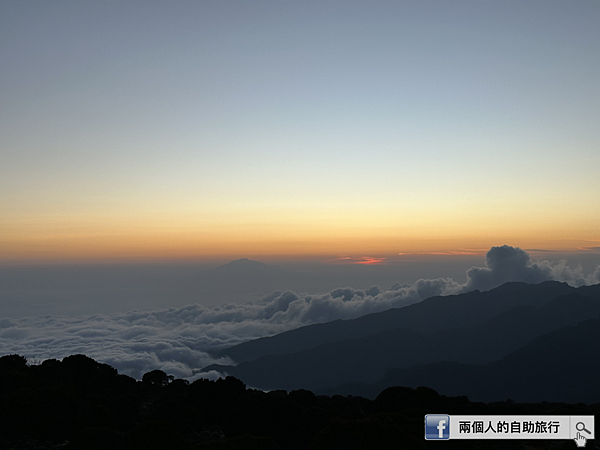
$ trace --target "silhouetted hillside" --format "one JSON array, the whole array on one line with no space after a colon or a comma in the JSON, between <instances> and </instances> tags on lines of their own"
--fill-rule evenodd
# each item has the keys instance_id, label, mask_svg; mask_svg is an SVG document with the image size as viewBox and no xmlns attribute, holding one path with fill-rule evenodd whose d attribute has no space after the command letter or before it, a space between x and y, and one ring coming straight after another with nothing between
<instances>
[{"instance_id":1,"label":"silhouetted hillside","mask_svg":"<svg viewBox=\"0 0 600 450\"><path fill-rule=\"evenodd\" d=\"M509 283L487 292L476 291L455 296L435 297L406 307L368 315L354 320L338 321L305 327L238 345L222 352L234 358L238 356L243 361L236 366L211 365L203 370L215 370L235 376L252 386L263 389L291 389L306 388L331 393L359 393L372 396L384 388L397 383L381 381L390 369L448 361L465 364L484 364L497 360L526 345L539 336L588 319L600 317L600 285L575 288L559 282L546 282L536 285L528 285L524 283ZM377 383L372 390L349 390L345 383ZM459 383L451 393L455 395L462 391ZM414 378L411 385L428 385ZM496 398L493 391L481 398Z\"/></svg>"},{"instance_id":2,"label":"silhouetted hillside","mask_svg":"<svg viewBox=\"0 0 600 450\"><path fill-rule=\"evenodd\" d=\"M231 377L215 381L199 380L192 383L172 377L159 369L146 373L140 382L119 373L113 368L82 355L69 356L61 361L48 360L39 365L30 365L19 354L0 357L0 449L97 449L126 450L285 449L426 449L440 446L423 439L423 419L425 414L443 411L450 414L556 414L589 415L598 413L600 405L534 404L507 402L488 404L470 402L465 396L447 397L427 388L395 387L383 390L374 401L359 397L318 396L307 390L265 392L247 388L241 381ZM505 441L449 441L443 446L455 449L523 449L524 441L509 440ZM527 449L572 448L573 442L527 441ZM586 448L599 448L591 441Z\"/></svg>"},{"instance_id":3,"label":"silhouetted hillside","mask_svg":"<svg viewBox=\"0 0 600 450\"><path fill-rule=\"evenodd\" d=\"M422 333L430 333L438 330L459 328L476 325L516 306L541 305L559 296L574 292L576 289L564 283L550 281L535 285L513 282L485 292L474 291L459 295L443 297L434 297L402 308L392 309L379 313L369 314L353 320L338 320L326 323L307 326L272 336L243 343L221 351L219 356L230 356L235 362L249 361L268 355L286 354L304 350L328 343L366 336L384 331L403 328ZM590 287L590 295L600 295L600 288Z\"/></svg>"},{"instance_id":4,"label":"silhouetted hillside","mask_svg":"<svg viewBox=\"0 0 600 450\"><path fill-rule=\"evenodd\" d=\"M426 334L405 329L389 330L359 338L326 344L300 352L283 355L270 355L232 367L214 365L209 367L226 372L243 380L250 385L265 389L296 389L301 387L316 390L339 385L348 382L372 383L382 378L389 369L442 361L483 364L493 361L528 344L532 339L545 333L578 323L592 317L600 317L600 298L583 297L577 292L555 299L541 306L517 306L479 325L449 330L443 330ZM378 390L402 382L384 385L377 385ZM416 386L430 384L415 380ZM458 389L451 392L457 396ZM335 389L326 392L338 393Z\"/></svg>"},{"instance_id":5,"label":"silhouetted hillside","mask_svg":"<svg viewBox=\"0 0 600 450\"><path fill-rule=\"evenodd\" d=\"M390 369L381 380L373 384L355 383L348 383L333 389L325 389L320 392L342 392L346 394L375 397L384 387L398 385L413 387L427 385L440 392L449 395L466 395L471 399L478 401L497 401L509 398L516 401L527 402L554 401L596 403L600 402L600 385L597 380L600 369L600 319L591 319L538 337L522 348L496 361L483 365L470 365L453 362L441 362L419 365L403 369Z\"/></svg>"}]
</instances>

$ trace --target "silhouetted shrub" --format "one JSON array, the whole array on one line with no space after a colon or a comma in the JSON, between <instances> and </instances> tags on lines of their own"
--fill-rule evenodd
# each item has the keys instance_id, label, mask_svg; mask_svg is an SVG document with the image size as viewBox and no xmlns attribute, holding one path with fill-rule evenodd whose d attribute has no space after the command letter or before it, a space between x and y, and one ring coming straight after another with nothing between
<instances>
[{"instance_id":1,"label":"silhouetted shrub","mask_svg":"<svg viewBox=\"0 0 600 450\"><path fill-rule=\"evenodd\" d=\"M28 368L26 358L16 354L11 354L0 357L0 371L26 372Z\"/></svg>"},{"instance_id":2,"label":"silhouetted shrub","mask_svg":"<svg viewBox=\"0 0 600 450\"><path fill-rule=\"evenodd\" d=\"M161 387L166 386L173 380L173 376L167 375L164 371L160 370L153 370L153 371L145 373L142 378L142 382L147 385L159 386Z\"/></svg>"},{"instance_id":3,"label":"silhouetted shrub","mask_svg":"<svg viewBox=\"0 0 600 450\"><path fill-rule=\"evenodd\" d=\"M377 396L374 402L376 410L382 412L395 412L415 408L433 408L440 404L442 398L435 390L424 387L419 387L415 389L401 386L395 386L386 389Z\"/></svg>"},{"instance_id":4,"label":"silhouetted shrub","mask_svg":"<svg viewBox=\"0 0 600 450\"><path fill-rule=\"evenodd\" d=\"M419 449L440 446L423 440L423 414L429 413L505 415L594 415L600 413L600 405L552 403L525 404L508 401L487 404L471 402L465 397L446 397L429 388L392 387L385 390L374 400L350 396L317 396L306 390L265 392L247 388L241 380L231 377L214 381L200 379L190 384L183 380L177 380L160 370L148 372L141 381L117 373L115 369L83 355L68 356L61 361L48 360L38 365L29 365L19 354L0 357L0 449L145 449L175 449L190 450L213 449L274 449L389 448ZM532 448L571 448L573 442L541 442L509 440L497 442L451 441L444 445L450 449L492 448L505 449ZM587 447L598 448L593 441Z\"/></svg>"},{"instance_id":5,"label":"silhouetted shrub","mask_svg":"<svg viewBox=\"0 0 600 450\"><path fill-rule=\"evenodd\" d=\"M317 396L313 392L303 389L291 391L288 395L302 406L306 408L316 406L318 402Z\"/></svg>"},{"instance_id":6,"label":"silhouetted shrub","mask_svg":"<svg viewBox=\"0 0 600 450\"><path fill-rule=\"evenodd\" d=\"M142 423L129 437L126 443L126 448L134 450L162 450L169 449L173 450L186 449L190 448L190 446L170 422L153 420Z\"/></svg>"},{"instance_id":7,"label":"silhouetted shrub","mask_svg":"<svg viewBox=\"0 0 600 450\"><path fill-rule=\"evenodd\" d=\"M356 420L346 420L335 418L315 437L310 448L316 450L342 449L349 450L376 449L381 450L388 449L392 450L403 449L417 449L424 448L424 439L411 436L406 432L395 418L387 416L371 416Z\"/></svg>"},{"instance_id":8,"label":"silhouetted shrub","mask_svg":"<svg viewBox=\"0 0 600 450\"><path fill-rule=\"evenodd\" d=\"M196 447L197 450L281 450L281 447L278 446L271 437L258 437L251 435L246 435L209 443Z\"/></svg>"}]
</instances>

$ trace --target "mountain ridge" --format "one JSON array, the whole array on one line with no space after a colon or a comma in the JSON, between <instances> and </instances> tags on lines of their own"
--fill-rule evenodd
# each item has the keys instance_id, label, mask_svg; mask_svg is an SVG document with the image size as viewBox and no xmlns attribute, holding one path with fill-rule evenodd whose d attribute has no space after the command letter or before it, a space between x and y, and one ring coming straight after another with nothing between
<instances>
[{"instance_id":1,"label":"mountain ridge","mask_svg":"<svg viewBox=\"0 0 600 450\"><path fill-rule=\"evenodd\" d=\"M446 396L458 392L473 401L489 402L510 399L519 402L537 402L544 401L578 403L600 403L600 386L597 382L597 375L600 371L600 361L598 347L600 340L600 318L586 320L575 325L569 325L534 338L530 343L495 361L482 365L445 361L417 365L406 368L391 368L377 383L345 383L334 388L315 390L318 394L334 393L344 395L355 395L373 398L379 393L378 388L397 385L412 387L426 385Z\"/></svg>"},{"instance_id":2,"label":"mountain ridge","mask_svg":"<svg viewBox=\"0 0 600 450\"><path fill-rule=\"evenodd\" d=\"M236 366L212 365L203 369L224 372L237 377L255 387L263 389L291 389L304 388L328 393L352 393L345 390L344 384L377 383L391 370L418 371L418 367L447 361L451 368L466 364L489 364L527 345L534 339L567 326L573 326L592 317L600 318L600 286L585 289L575 288L559 283L542 283L538 285L509 285L492 292L462 294L458 296L436 297L423 301L425 306L417 307L413 305L393 311L396 319L402 310L431 311L431 305L445 313L440 303L465 308L482 303L473 311L486 313L473 322L473 316L463 316L460 310L455 311L455 317L448 317L454 326L425 329L417 322L414 327L393 328L361 336L326 342L299 351L262 355L256 359L243 361ZM353 321L337 321L322 325L339 329L340 325L360 322L360 318ZM384 313L371 314L369 320L386 317ZM375 384L380 391L389 385ZM419 318L413 313L409 313L409 319ZM499 307L498 301L505 301L504 308ZM297 335L294 330L282 334ZM304 334L315 328L305 327ZM360 395L368 388L354 392ZM338 386L342 391L336 392L334 386ZM563 291L568 294L555 296ZM454 389L450 394L459 395ZM426 381L416 385L427 385Z\"/></svg>"},{"instance_id":3,"label":"mountain ridge","mask_svg":"<svg viewBox=\"0 0 600 450\"><path fill-rule=\"evenodd\" d=\"M394 308L381 312L368 314L355 319L345 320L339 319L331 322L309 325L275 335L246 342L219 351L215 356L228 357L237 362L249 361L267 355L290 353L303 350L326 343L364 336L381 331L403 327L415 330L433 331L437 329L450 328L457 320L462 322L462 326L479 322L514 305L547 300L571 292L576 289L566 284L554 281L549 281L535 285L523 283L507 283L497 288L482 293L477 290L457 295L431 297L420 302L400 308ZM484 304L477 304L482 294L495 299L496 305L481 318L481 314L486 313ZM452 305L442 299L453 299L459 301ZM536 298L528 298L532 289L537 293ZM511 296L513 303L500 303ZM458 315L456 306L462 306L462 312ZM538 286L535 290L530 286Z\"/></svg>"}]
</instances>

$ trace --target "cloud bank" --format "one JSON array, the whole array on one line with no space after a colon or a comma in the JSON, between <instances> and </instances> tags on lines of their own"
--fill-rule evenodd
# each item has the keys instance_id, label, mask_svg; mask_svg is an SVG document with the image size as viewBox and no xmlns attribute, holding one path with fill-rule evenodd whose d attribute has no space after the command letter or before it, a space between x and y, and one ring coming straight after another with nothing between
<instances>
[{"instance_id":1,"label":"cloud bank","mask_svg":"<svg viewBox=\"0 0 600 450\"><path fill-rule=\"evenodd\" d=\"M489 290L511 280L534 283L550 280L564 281L574 286L600 283L600 266L591 274L585 275L581 266L572 269L563 261L552 263L548 261L533 262L528 253L521 249L505 245L491 248L487 253L484 267L474 267L468 270L466 282L461 284L449 278L421 279L410 285L398 284L386 290L376 285L364 291L347 287L316 295L299 294L291 291L276 292L256 303L234 304L209 308L197 304L163 310L143 311L82 317L65 317L50 315L20 319L0 319L0 354L16 353L36 361L82 353L138 379L149 370L160 369L179 378L194 379L200 376L197 371L211 363L231 363L226 360L216 360L210 355L211 351L252 339L278 333L305 325L339 319L351 319L366 314L409 305L432 296L456 294L473 290ZM202 377L219 375L202 373Z\"/></svg>"}]
</instances>

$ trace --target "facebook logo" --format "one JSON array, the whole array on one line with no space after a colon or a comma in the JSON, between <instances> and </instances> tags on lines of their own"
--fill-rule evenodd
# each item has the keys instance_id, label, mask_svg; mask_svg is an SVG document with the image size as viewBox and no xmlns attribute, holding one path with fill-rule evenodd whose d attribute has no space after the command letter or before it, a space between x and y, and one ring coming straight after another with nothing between
<instances>
[{"instance_id":1,"label":"facebook logo","mask_svg":"<svg viewBox=\"0 0 600 450\"><path fill-rule=\"evenodd\" d=\"M430 440L445 440L449 439L449 423L450 419L448 415L425 415L425 439Z\"/></svg>"}]
</instances>

